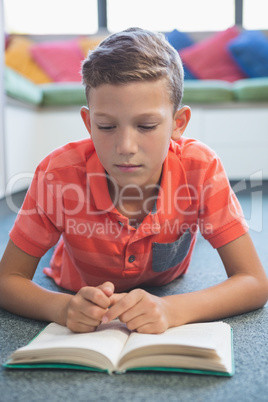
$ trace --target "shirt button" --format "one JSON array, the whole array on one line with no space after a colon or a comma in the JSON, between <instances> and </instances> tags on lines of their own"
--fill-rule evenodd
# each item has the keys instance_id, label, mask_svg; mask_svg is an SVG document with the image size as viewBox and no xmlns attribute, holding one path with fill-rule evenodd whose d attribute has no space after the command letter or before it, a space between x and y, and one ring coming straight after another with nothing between
<instances>
[{"instance_id":1,"label":"shirt button","mask_svg":"<svg viewBox=\"0 0 268 402\"><path fill-rule=\"evenodd\" d=\"M128 259L129 262L131 263L135 261L135 256L133 255L131 255Z\"/></svg>"}]
</instances>

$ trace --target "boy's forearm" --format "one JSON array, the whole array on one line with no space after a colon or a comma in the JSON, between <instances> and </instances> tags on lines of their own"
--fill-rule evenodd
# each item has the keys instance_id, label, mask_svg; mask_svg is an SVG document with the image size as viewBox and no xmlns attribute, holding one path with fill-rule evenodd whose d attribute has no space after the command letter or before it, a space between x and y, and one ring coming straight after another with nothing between
<instances>
[{"instance_id":1,"label":"boy's forearm","mask_svg":"<svg viewBox=\"0 0 268 402\"><path fill-rule=\"evenodd\" d=\"M237 274L223 282L210 288L194 292L163 297L167 303L168 314L170 326L176 326L194 322L209 321L215 320L251 311L261 307L267 302L267 282L262 284L255 278L248 275Z\"/></svg>"},{"instance_id":2,"label":"boy's forearm","mask_svg":"<svg viewBox=\"0 0 268 402\"><path fill-rule=\"evenodd\" d=\"M0 306L10 312L16 314L29 318L45 321L53 321L63 325L66 325L66 316L67 306L72 296L72 295L50 291L43 288L26 278L13 276L2 280L0 291Z\"/></svg>"}]
</instances>

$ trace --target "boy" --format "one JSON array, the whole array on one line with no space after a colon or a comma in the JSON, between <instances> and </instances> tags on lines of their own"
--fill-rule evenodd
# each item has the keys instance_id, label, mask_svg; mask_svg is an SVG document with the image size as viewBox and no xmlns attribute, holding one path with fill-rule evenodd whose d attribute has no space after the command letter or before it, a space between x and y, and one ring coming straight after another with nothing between
<instances>
[{"instance_id":1,"label":"boy","mask_svg":"<svg viewBox=\"0 0 268 402\"><path fill-rule=\"evenodd\" d=\"M213 320L259 308L266 303L268 292L267 278L252 243L238 202L230 187L221 163L213 151L199 142L181 137L190 119L190 110L187 106L181 107L183 88L183 68L178 54L165 40L162 35L134 28L111 36L102 42L96 50L90 53L82 68L83 80L86 87L88 106L81 109L81 115L91 138L67 145L55 151L40 163L10 235L10 239L0 265L0 305L11 312L36 319L58 322L76 332L92 331L102 322L108 322L118 316L132 330L147 333L160 333L170 327L191 322ZM196 237L198 225L202 234L218 251L228 276L226 281L213 287L188 294L178 294L160 298L149 294L139 287L149 285L160 286L187 272ZM49 267L45 271L57 284L77 294L51 292L38 286L31 280L42 255L58 242Z\"/></svg>"}]
</instances>

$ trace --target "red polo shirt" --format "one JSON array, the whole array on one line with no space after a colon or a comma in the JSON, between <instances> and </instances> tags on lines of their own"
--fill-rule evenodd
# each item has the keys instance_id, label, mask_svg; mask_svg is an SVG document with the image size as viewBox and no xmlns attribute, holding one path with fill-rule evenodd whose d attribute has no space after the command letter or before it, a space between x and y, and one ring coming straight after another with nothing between
<instances>
[{"instance_id":1,"label":"red polo shirt","mask_svg":"<svg viewBox=\"0 0 268 402\"><path fill-rule=\"evenodd\" d=\"M153 208L137 228L131 227L129 220L116 210L109 194L106 174L97 156L92 141L88 139L69 144L56 150L43 160L38 167L21 209L10 233L11 240L25 252L34 256L41 257L48 249L57 244L49 268L45 268L44 272L55 280L58 285L77 292L83 285L96 286L108 280L114 283L118 292L142 285L161 285L169 282L186 272L189 265L198 229L207 240L217 249L247 232L247 227L240 206L231 188L221 163L216 154L203 144L195 140L183 138L177 143L171 141L169 151L164 163L159 191ZM123 196L119 192L116 197Z\"/></svg>"}]
</instances>

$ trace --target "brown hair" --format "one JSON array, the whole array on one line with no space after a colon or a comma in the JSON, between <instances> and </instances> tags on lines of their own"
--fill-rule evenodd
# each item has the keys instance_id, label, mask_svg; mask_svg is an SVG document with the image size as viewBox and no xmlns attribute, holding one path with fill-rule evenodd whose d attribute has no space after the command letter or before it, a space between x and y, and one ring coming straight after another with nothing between
<instances>
[{"instance_id":1,"label":"brown hair","mask_svg":"<svg viewBox=\"0 0 268 402\"><path fill-rule=\"evenodd\" d=\"M180 107L183 91L183 81L184 75L182 63L178 53L168 42L162 34L149 31L138 28L131 28L124 31L117 33L111 35L101 42L95 50L89 52L88 56L82 64L82 79L85 86L86 95L89 102L89 96L90 88L95 88L102 84L122 84L134 81L138 81L155 80L163 78L167 79L167 88L170 94L170 99L174 106L174 112Z\"/></svg>"}]
</instances>

